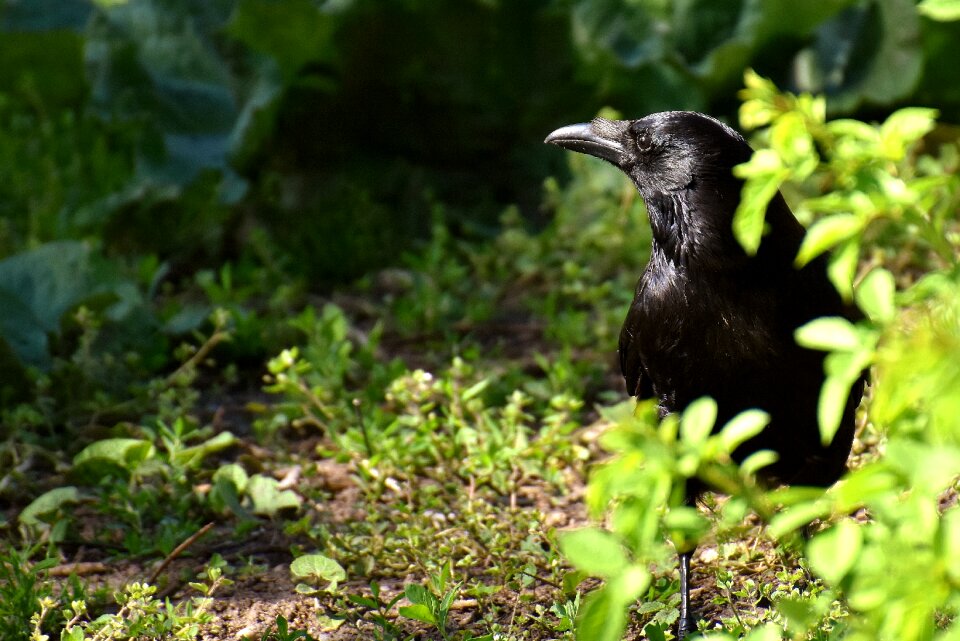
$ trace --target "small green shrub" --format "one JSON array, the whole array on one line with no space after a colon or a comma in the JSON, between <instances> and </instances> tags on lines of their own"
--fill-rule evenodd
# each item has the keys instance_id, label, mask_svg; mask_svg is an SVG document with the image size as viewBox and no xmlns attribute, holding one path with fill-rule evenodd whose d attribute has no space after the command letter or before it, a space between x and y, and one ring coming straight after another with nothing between
<instances>
[{"instance_id":1,"label":"small green shrub","mask_svg":"<svg viewBox=\"0 0 960 641\"><path fill-rule=\"evenodd\" d=\"M565 553L580 570L605 579L605 586L585 599L577 626L581 638L618 640L627 622L626 608L651 585L650 562L662 567L672 559L663 537L682 543L700 538L711 524L699 511L682 503L684 482L694 475L731 496L720 512L722 521L735 521L751 510L769 524L768 534L785 542L795 541L795 531L817 518L828 525L805 543L805 557L820 586L814 590L771 592L772 612L755 615L750 626L739 620L714 638L778 639L782 638L926 640L956 636L955 615L960 604L960 567L955 562L960 536L956 497L960 460L960 230L956 216L960 185L955 169L958 155L956 141L931 149L921 141L935 126L933 111L906 107L877 126L850 120L825 121L823 99L780 94L770 82L748 73L741 118L746 128L765 127L756 138L760 150L737 172L747 180L733 229L749 252L761 242L765 205L779 187L787 191L799 216L813 223L797 258L798 264L831 249L830 276L837 288L859 305L867 317L859 323L819 318L796 332L799 343L829 352L820 409L821 433L831 438L851 380L869 366L873 374L866 428L878 434L879 455L868 457L829 491L791 487L767 492L753 484L749 472L764 464L767 453L756 452L737 469L729 466L729 447L761 425L760 418L742 415L714 435L710 401L695 402L681 417L670 416L657 425L649 405L640 404L637 417L618 415L604 443L616 456L598 470L589 484L588 499L595 513L609 512L610 531L596 528L569 533L562 541ZM854 283L862 259L864 276Z\"/></svg>"}]
</instances>

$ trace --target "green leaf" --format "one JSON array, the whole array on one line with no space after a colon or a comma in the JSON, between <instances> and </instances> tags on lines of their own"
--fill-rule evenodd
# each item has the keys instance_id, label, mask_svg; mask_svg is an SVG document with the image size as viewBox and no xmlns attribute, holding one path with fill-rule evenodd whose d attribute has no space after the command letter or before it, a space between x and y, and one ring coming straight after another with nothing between
<instances>
[{"instance_id":1,"label":"green leaf","mask_svg":"<svg viewBox=\"0 0 960 641\"><path fill-rule=\"evenodd\" d=\"M235 464L228 464L220 467L214 474L212 478L212 487L210 495L211 505L215 510L226 508L236 515L244 519L250 519L255 518L242 506L240 497L245 492L249 478L242 466Z\"/></svg>"},{"instance_id":2,"label":"green leaf","mask_svg":"<svg viewBox=\"0 0 960 641\"><path fill-rule=\"evenodd\" d=\"M398 609L399 614L408 618L422 622L435 625L437 623L436 619L431 611L427 606L420 604L416 604L411 606L400 606Z\"/></svg>"},{"instance_id":3,"label":"green leaf","mask_svg":"<svg viewBox=\"0 0 960 641\"><path fill-rule=\"evenodd\" d=\"M650 584L652 578L650 572L646 570L642 565L634 564L627 567L617 576L612 578L609 582L610 589L615 593L615 599L620 601L623 607L627 606L635 601L646 591Z\"/></svg>"},{"instance_id":4,"label":"green leaf","mask_svg":"<svg viewBox=\"0 0 960 641\"><path fill-rule=\"evenodd\" d=\"M250 478L247 488L247 493L253 504L253 513L262 515L271 516L282 510L299 508L301 502L300 497L291 490L282 490L278 488L279 483L276 479L259 474L255 474Z\"/></svg>"},{"instance_id":5,"label":"green leaf","mask_svg":"<svg viewBox=\"0 0 960 641\"><path fill-rule=\"evenodd\" d=\"M40 525L42 521L41 517L55 513L64 507L79 502L80 498L79 490L73 486L65 486L52 489L42 494L29 503L19 514L18 519L22 524L29 526Z\"/></svg>"},{"instance_id":6,"label":"green leaf","mask_svg":"<svg viewBox=\"0 0 960 641\"><path fill-rule=\"evenodd\" d=\"M851 519L844 519L828 530L817 535L807 545L808 556L812 569L830 585L836 586L840 583L857 561L863 542L863 533L861 527Z\"/></svg>"},{"instance_id":7,"label":"green leaf","mask_svg":"<svg viewBox=\"0 0 960 641\"><path fill-rule=\"evenodd\" d=\"M240 112L235 93L238 84L232 75L230 63L221 55L216 41L227 21L232 3L197 4L179 1L140 0L103 6L95 13L86 30L85 60L91 84L92 103L108 118L122 116L139 119L150 124L162 145L143 146L137 167L140 180L163 184L187 185L204 169L216 169L239 181L227 162L231 132Z\"/></svg>"},{"instance_id":8,"label":"green leaf","mask_svg":"<svg viewBox=\"0 0 960 641\"><path fill-rule=\"evenodd\" d=\"M951 21L960 19L960 0L923 0L917 7L920 13L934 20L941 21Z\"/></svg>"},{"instance_id":9,"label":"green leaf","mask_svg":"<svg viewBox=\"0 0 960 641\"><path fill-rule=\"evenodd\" d=\"M875 464L851 471L838 483L831 490L837 511L843 513L849 513L861 507L891 491L898 486L898 479L888 466Z\"/></svg>"},{"instance_id":10,"label":"green leaf","mask_svg":"<svg viewBox=\"0 0 960 641\"><path fill-rule=\"evenodd\" d=\"M74 626L69 631L64 628L61 632L61 637L60 641L84 641L86 637L85 629L79 626Z\"/></svg>"},{"instance_id":11,"label":"green leaf","mask_svg":"<svg viewBox=\"0 0 960 641\"><path fill-rule=\"evenodd\" d=\"M173 458L176 463L187 466L195 466L202 462L202 460L211 454L218 452L234 445L237 441L236 437L229 431L224 431L198 445L185 448L179 451L175 452Z\"/></svg>"},{"instance_id":12,"label":"green leaf","mask_svg":"<svg viewBox=\"0 0 960 641\"><path fill-rule=\"evenodd\" d=\"M871 320L877 323L888 323L893 320L896 314L896 306L894 298L896 287L893 275L887 270L883 268L877 268L870 271L863 279L855 291L855 299L860 309L864 311Z\"/></svg>"},{"instance_id":13,"label":"green leaf","mask_svg":"<svg viewBox=\"0 0 960 641\"><path fill-rule=\"evenodd\" d=\"M829 514L831 510L828 502L824 500L816 500L802 503L790 507L776 514L771 520L769 528L770 535L777 539L783 537L786 533L794 531L810 523L816 519L821 518Z\"/></svg>"},{"instance_id":14,"label":"green leaf","mask_svg":"<svg viewBox=\"0 0 960 641\"><path fill-rule=\"evenodd\" d=\"M940 550L938 556L947 563L947 571L954 583L960 581L960 510L955 508L946 512L941 519L939 542Z\"/></svg>"},{"instance_id":15,"label":"green leaf","mask_svg":"<svg viewBox=\"0 0 960 641\"><path fill-rule=\"evenodd\" d=\"M811 599L797 596L788 596L776 602L776 608L787 622L788 630L806 630L811 628L817 620L817 612Z\"/></svg>"},{"instance_id":16,"label":"green leaf","mask_svg":"<svg viewBox=\"0 0 960 641\"><path fill-rule=\"evenodd\" d=\"M248 482L249 476L241 465L233 463L220 466L214 473L212 479L215 482L223 481L228 482L239 492L244 492Z\"/></svg>"},{"instance_id":17,"label":"green leaf","mask_svg":"<svg viewBox=\"0 0 960 641\"><path fill-rule=\"evenodd\" d=\"M7 94L27 93L31 102L35 101L51 114L74 108L82 104L87 89L84 74L84 40L81 27L88 18L91 8L76 0L61 0L49 1L35 0L27 3L5 4L0 19L0 61L0 95Z\"/></svg>"},{"instance_id":18,"label":"green leaf","mask_svg":"<svg viewBox=\"0 0 960 641\"><path fill-rule=\"evenodd\" d=\"M749 255L756 254L763 234L766 210L770 201L777 193L782 183L789 175L789 170L782 167L779 157L773 150L761 149L754 153L750 162L734 167L734 175L747 179L742 187L741 200L734 215L733 224L734 236Z\"/></svg>"},{"instance_id":19,"label":"green leaf","mask_svg":"<svg viewBox=\"0 0 960 641\"><path fill-rule=\"evenodd\" d=\"M155 456L156 452L155 447L148 441L142 439L124 438L112 438L97 441L89 445L75 456L73 462L75 466L88 465L96 465L103 461L107 461L117 465L129 471L135 470L141 463Z\"/></svg>"},{"instance_id":20,"label":"green leaf","mask_svg":"<svg viewBox=\"0 0 960 641\"><path fill-rule=\"evenodd\" d=\"M415 583L405 585L404 592L405 597L413 604L428 605L432 605L436 603L436 597L423 586Z\"/></svg>"},{"instance_id":21,"label":"green leaf","mask_svg":"<svg viewBox=\"0 0 960 641\"><path fill-rule=\"evenodd\" d=\"M602 641L620 641L627 622L627 616L626 611L619 601L612 598L609 587L604 587L587 595L583 601L578 613L576 629L576 639Z\"/></svg>"},{"instance_id":22,"label":"green leaf","mask_svg":"<svg viewBox=\"0 0 960 641\"><path fill-rule=\"evenodd\" d=\"M915 107L901 108L890 115L880 128L881 146L885 157L895 160L901 160L905 155L908 147L934 129L938 112L934 109Z\"/></svg>"},{"instance_id":23,"label":"green leaf","mask_svg":"<svg viewBox=\"0 0 960 641\"><path fill-rule=\"evenodd\" d=\"M627 622L626 607L640 596L649 586L651 578L649 572L642 567L634 565L625 568L621 574L613 578L602 588L588 595L579 609L577 624L577 638L601 641L620 641Z\"/></svg>"},{"instance_id":24,"label":"green leaf","mask_svg":"<svg viewBox=\"0 0 960 641\"><path fill-rule=\"evenodd\" d=\"M242 0L235 9L228 26L228 33L258 52L270 56L278 65L288 83L294 80L303 66L312 61L329 61L333 54L332 41L334 16L309 0L285 0L280 11L276 2L269 0Z\"/></svg>"},{"instance_id":25,"label":"green leaf","mask_svg":"<svg viewBox=\"0 0 960 641\"><path fill-rule=\"evenodd\" d=\"M594 576L606 578L615 576L623 571L629 563L626 553L617 538L608 531L590 527L562 533L559 541L562 552L572 564Z\"/></svg>"},{"instance_id":26,"label":"green leaf","mask_svg":"<svg viewBox=\"0 0 960 641\"><path fill-rule=\"evenodd\" d=\"M818 424L822 444L826 446L831 443L840 425L849 396L851 386L851 382L845 378L829 377L823 383L818 401Z\"/></svg>"},{"instance_id":27,"label":"green leaf","mask_svg":"<svg viewBox=\"0 0 960 641\"><path fill-rule=\"evenodd\" d=\"M719 436L725 452L732 453L740 445L761 432L770 420L770 415L761 410L752 409L741 412L727 423L720 432Z\"/></svg>"},{"instance_id":28,"label":"green leaf","mask_svg":"<svg viewBox=\"0 0 960 641\"><path fill-rule=\"evenodd\" d=\"M101 279L86 244L76 242L55 242L45 244L33 250L17 254L0 261L0 303L4 312L0 315L0 335L24 364L31 365L45 370L51 365L46 335L58 331L63 315L69 310L98 294L109 290L111 281Z\"/></svg>"},{"instance_id":29,"label":"green leaf","mask_svg":"<svg viewBox=\"0 0 960 641\"><path fill-rule=\"evenodd\" d=\"M767 623L754 628L744 637L744 641L780 641L783 637L783 632L781 628L774 624Z\"/></svg>"},{"instance_id":30,"label":"green leaf","mask_svg":"<svg viewBox=\"0 0 960 641\"><path fill-rule=\"evenodd\" d=\"M754 475L760 470L776 462L779 457L775 451L771 450L760 450L751 454L744 459L740 465L740 469L743 474Z\"/></svg>"},{"instance_id":31,"label":"green leaf","mask_svg":"<svg viewBox=\"0 0 960 641\"><path fill-rule=\"evenodd\" d=\"M663 519L663 525L670 532L673 539L683 541L697 541L708 531L710 526L709 522L696 508L689 506L678 506L670 509Z\"/></svg>"},{"instance_id":32,"label":"green leaf","mask_svg":"<svg viewBox=\"0 0 960 641\"><path fill-rule=\"evenodd\" d=\"M944 444L935 444L919 443L901 436L896 436L891 438L886 447L886 462L910 480L909 486L917 491L932 495L941 492L955 480L960 469L960 449Z\"/></svg>"},{"instance_id":33,"label":"green leaf","mask_svg":"<svg viewBox=\"0 0 960 641\"><path fill-rule=\"evenodd\" d=\"M827 276L840 293L844 300L850 300L853 296L853 278L857 272L857 262L860 258L860 236L854 236L842 242L830 258L830 262L827 268Z\"/></svg>"},{"instance_id":34,"label":"green leaf","mask_svg":"<svg viewBox=\"0 0 960 641\"><path fill-rule=\"evenodd\" d=\"M861 348L861 338L855 326L845 318L839 317L822 317L813 320L798 328L795 332L795 338L798 344L806 348L828 351L840 350L851 351Z\"/></svg>"},{"instance_id":35,"label":"green leaf","mask_svg":"<svg viewBox=\"0 0 960 641\"><path fill-rule=\"evenodd\" d=\"M819 26L813 47L799 55L795 63L804 75L799 89L813 93L825 93L830 96L828 105L832 113L850 113L863 103L890 104L907 96L915 88L923 69L923 54L920 21L914 0L875 0L871 2L857 3L834 19ZM837 51L863 52L859 55L836 56Z\"/></svg>"},{"instance_id":36,"label":"green leaf","mask_svg":"<svg viewBox=\"0 0 960 641\"><path fill-rule=\"evenodd\" d=\"M831 249L841 242L861 232L866 224L866 220L853 214L840 213L821 218L814 223L807 231L795 260L796 266L801 267L817 256Z\"/></svg>"},{"instance_id":37,"label":"green leaf","mask_svg":"<svg viewBox=\"0 0 960 641\"><path fill-rule=\"evenodd\" d=\"M290 565L291 574L295 580L306 582L317 587L326 582L325 591L331 592L335 591L339 582L345 580L346 573L342 566L334 560L324 555L315 553L301 556L295 559Z\"/></svg>"},{"instance_id":38,"label":"green leaf","mask_svg":"<svg viewBox=\"0 0 960 641\"><path fill-rule=\"evenodd\" d=\"M692 402L684 411L680 423L681 437L684 442L691 445L700 445L706 440L714 426L717 414L717 404L712 398L702 397Z\"/></svg>"}]
</instances>

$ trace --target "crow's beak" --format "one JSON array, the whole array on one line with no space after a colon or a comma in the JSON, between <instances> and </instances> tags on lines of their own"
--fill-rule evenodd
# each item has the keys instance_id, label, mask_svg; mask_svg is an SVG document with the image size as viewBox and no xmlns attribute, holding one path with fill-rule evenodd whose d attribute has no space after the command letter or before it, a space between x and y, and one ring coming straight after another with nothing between
<instances>
[{"instance_id":1,"label":"crow's beak","mask_svg":"<svg viewBox=\"0 0 960 641\"><path fill-rule=\"evenodd\" d=\"M570 150L598 157L619 166L624 148L619 142L608 139L594 132L591 123L580 123L559 128L547 136L544 142L551 143Z\"/></svg>"}]
</instances>

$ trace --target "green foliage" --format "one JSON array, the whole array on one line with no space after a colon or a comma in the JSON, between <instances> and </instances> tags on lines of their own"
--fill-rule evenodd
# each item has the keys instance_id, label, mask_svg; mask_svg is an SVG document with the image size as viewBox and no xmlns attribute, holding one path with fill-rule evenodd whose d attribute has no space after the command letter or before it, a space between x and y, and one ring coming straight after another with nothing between
<instances>
[{"instance_id":1,"label":"green foliage","mask_svg":"<svg viewBox=\"0 0 960 641\"><path fill-rule=\"evenodd\" d=\"M758 492L748 475L769 461L768 452L759 452L745 460L738 471L729 454L744 441L760 431L768 418L758 411L742 414L712 435L717 405L710 399L700 399L679 417L672 415L657 424L655 403L640 403L632 413L627 402L607 416L615 425L604 436L604 446L617 455L595 471L588 488L587 504L596 515L609 510L610 532L594 528L570 532L561 539L563 552L576 567L588 574L606 579L603 588L587 596L580 611L577 628L579 638L620 639L627 623L626 607L647 591L651 584L650 564L661 565L673 558L666 546L666 537L673 541L678 549L685 549L702 537L710 523L683 500L687 480L698 476L734 495L725 509L734 512L746 506Z\"/></svg>"},{"instance_id":2,"label":"green foliage","mask_svg":"<svg viewBox=\"0 0 960 641\"><path fill-rule=\"evenodd\" d=\"M478 377L473 366L458 356L440 377L421 369L403 372L391 380L387 377L397 370L396 364L385 366L372 359L376 343L358 344L348 338L348 328L341 310L328 304L319 320L309 311L295 322L310 335L302 354L299 348L288 349L269 362L268 392L284 395L285 400L277 404L271 418L261 421L261 429L283 425L320 429L336 450L362 458L361 466L371 481L382 477L384 468L404 477L457 460L460 476L507 491L530 475L554 480L559 461L580 456L566 440L583 403L562 391L541 402L516 389L501 406L489 404L484 397L493 377ZM368 341L377 341L377 331L367 336ZM370 365L362 370L354 369L366 361ZM351 380L362 372L365 378ZM355 361L348 356L357 351Z\"/></svg>"},{"instance_id":3,"label":"green foliage","mask_svg":"<svg viewBox=\"0 0 960 641\"><path fill-rule=\"evenodd\" d=\"M19 254L0 261L0 296L5 312L0 322L0 339L17 357L20 364L48 370L52 366L48 338L49 334L59 332L61 321L67 312L82 303L94 303L97 298L106 299L111 305L104 313L121 321L135 311L143 301L132 284L110 276L112 265L97 258L85 244L73 242L47 243L32 251Z\"/></svg>"},{"instance_id":4,"label":"green foliage","mask_svg":"<svg viewBox=\"0 0 960 641\"><path fill-rule=\"evenodd\" d=\"M282 616L277 616L274 629L265 630L261 636L259 641L296 641L301 638L304 641L315 641L313 637L303 630L289 630L287 619ZM244 638L249 640L249 637Z\"/></svg>"},{"instance_id":5,"label":"green foliage","mask_svg":"<svg viewBox=\"0 0 960 641\"><path fill-rule=\"evenodd\" d=\"M840 318L818 318L797 331L798 343L827 352L826 379L819 403L823 439L832 439L851 384L865 368L873 373L868 413L869 429L878 430L882 454L865 460L827 492L793 487L768 492L753 485L750 474L770 458L762 451L744 461L739 472L728 464L730 448L764 425L761 417L741 417L711 436L714 409L708 401L695 402L680 418L669 416L656 427L649 406L638 406L639 419L619 415L604 444L617 456L596 472L587 491L593 509L609 511L610 531L587 530L567 535L564 551L577 567L607 580L601 590L588 596L577 626L585 638L618 639L626 623L625 607L650 583L645 568L668 557L661 539L666 534L679 550L702 537L709 524L699 512L682 504L684 480L695 477L731 495L720 514L721 523L752 509L769 524L769 534L785 541L815 518L828 524L805 544L810 569L823 583L817 590L771 593L773 612L727 627L741 638L893 639L925 640L956 635L954 617L960 600L953 551L957 544L955 495L960 464L960 382L956 363L960 362L960 281L958 265L956 142L941 146L932 157L921 139L935 128L933 111L913 108L900 109L877 126L851 120L825 121L822 98L779 94L770 82L748 73L741 118L748 127L765 127L756 140L763 146L740 171L747 182L735 229L748 250L762 241L762 214L775 188L784 187L801 217L814 222L797 259L799 264L832 249L831 277L840 290L855 299L867 318L855 324ZM869 247L871 268L854 287L854 278L862 250ZM631 571L644 580L623 582Z\"/></svg>"},{"instance_id":6,"label":"green foliage","mask_svg":"<svg viewBox=\"0 0 960 641\"><path fill-rule=\"evenodd\" d=\"M226 564L216 554L205 567L200 581L190 583L191 588L199 592L202 597L191 597L174 606L169 600L163 601L155 597L156 587L134 581L113 595L119 608L115 614L104 614L94 619L89 618L86 600L75 599L66 604L60 604L48 597L39 599L39 609L30 619L32 633L29 638L34 641L46 641L50 636L40 632L50 613L61 611L66 621L60 628L60 641L102 641L110 639L171 639L186 640L196 638L202 625L212 620L209 611L213 595L218 589L233 584L223 573Z\"/></svg>"},{"instance_id":7,"label":"green foliage","mask_svg":"<svg viewBox=\"0 0 960 641\"><path fill-rule=\"evenodd\" d=\"M594 63L595 70L614 77L619 101L640 102L642 112L682 108L703 110L715 91L729 91L739 82L742 69L761 53L790 59L794 46L790 39L806 37L817 28L837 22L830 19L853 2L846 0L806 3L803 7L781 2L751 3L696 1L677 3L643 1L627 4L603 0L582 0L573 4L574 33L582 55ZM643 88L655 84L666 89L651 93ZM614 73L619 67L632 70L631 76ZM644 81L636 81L637 72Z\"/></svg>"},{"instance_id":8,"label":"green foliage","mask_svg":"<svg viewBox=\"0 0 960 641\"><path fill-rule=\"evenodd\" d=\"M4 638L13 641L26 641L29 637L27 623L33 614L39 610L38 604L41 599L52 599L53 586L43 580L44 571L56 564L56 559L48 559L38 563L30 563L31 551L18 551L6 546L0 557L0 633Z\"/></svg>"},{"instance_id":9,"label":"green foliage","mask_svg":"<svg viewBox=\"0 0 960 641\"><path fill-rule=\"evenodd\" d=\"M445 641L450 639L447 629L448 618L450 607L460 591L461 584L459 582L447 588L451 579L449 561L442 566L440 573L431 577L431 590L417 584L407 584L404 593L411 606L401 606L398 611L403 616L434 625Z\"/></svg>"},{"instance_id":10,"label":"green foliage","mask_svg":"<svg viewBox=\"0 0 960 641\"><path fill-rule=\"evenodd\" d=\"M745 179L744 198L736 214L734 229L745 248L755 251L761 239L765 205L780 186L796 199L795 212L805 223L815 219L796 259L800 265L831 249L830 276L837 289L849 299L863 243L873 246L877 262L916 261L920 264L898 265L899 271L909 268L923 271L955 265L959 240L953 214L960 203L960 189L955 170L958 158L956 145L945 145L932 156L918 142L935 127L935 111L908 107L891 114L883 124L874 125L846 119L826 122L823 98L779 94L772 83L748 71L740 120L747 129L766 127L757 139L764 147L736 172Z\"/></svg>"}]
</instances>

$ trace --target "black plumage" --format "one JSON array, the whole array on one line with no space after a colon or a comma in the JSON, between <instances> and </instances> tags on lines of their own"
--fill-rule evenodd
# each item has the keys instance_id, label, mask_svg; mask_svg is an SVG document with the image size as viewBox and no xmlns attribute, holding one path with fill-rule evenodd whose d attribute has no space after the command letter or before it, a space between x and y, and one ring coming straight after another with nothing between
<instances>
[{"instance_id":1,"label":"black plumage","mask_svg":"<svg viewBox=\"0 0 960 641\"><path fill-rule=\"evenodd\" d=\"M761 408L772 416L769 426L734 452L738 460L762 448L776 451L779 459L760 473L766 482L829 486L842 475L853 438L855 410L862 394L863 380L854 386L839 428L831 444L822 445L817 419L818 396L824 379L823 353L798 347L793 337L796 328L819 316L855 316L826 277L826 257L822 256L797 269L793 263L806 232L778 193L766 210L766 231L756 255L748 255L734 237L731 224L741 196L742 182L732 174L733 167L750 159L753 150L737 132L714 118L699 113L678 111L653 114L638 120L614 121L603 119L565 127L550 133L545 142L604 159L620 168L633 181L646 205L652 233L651 255L622 328L619 344L620 367L630 395L658 400L661 415L680 411L700 396L712 396L718 404L717 427L747 408ZM681 551L681 590L686 604L686 570L690 551ZM682 606L681 635L693 624Z\"/></svg>"}]
</instances>

